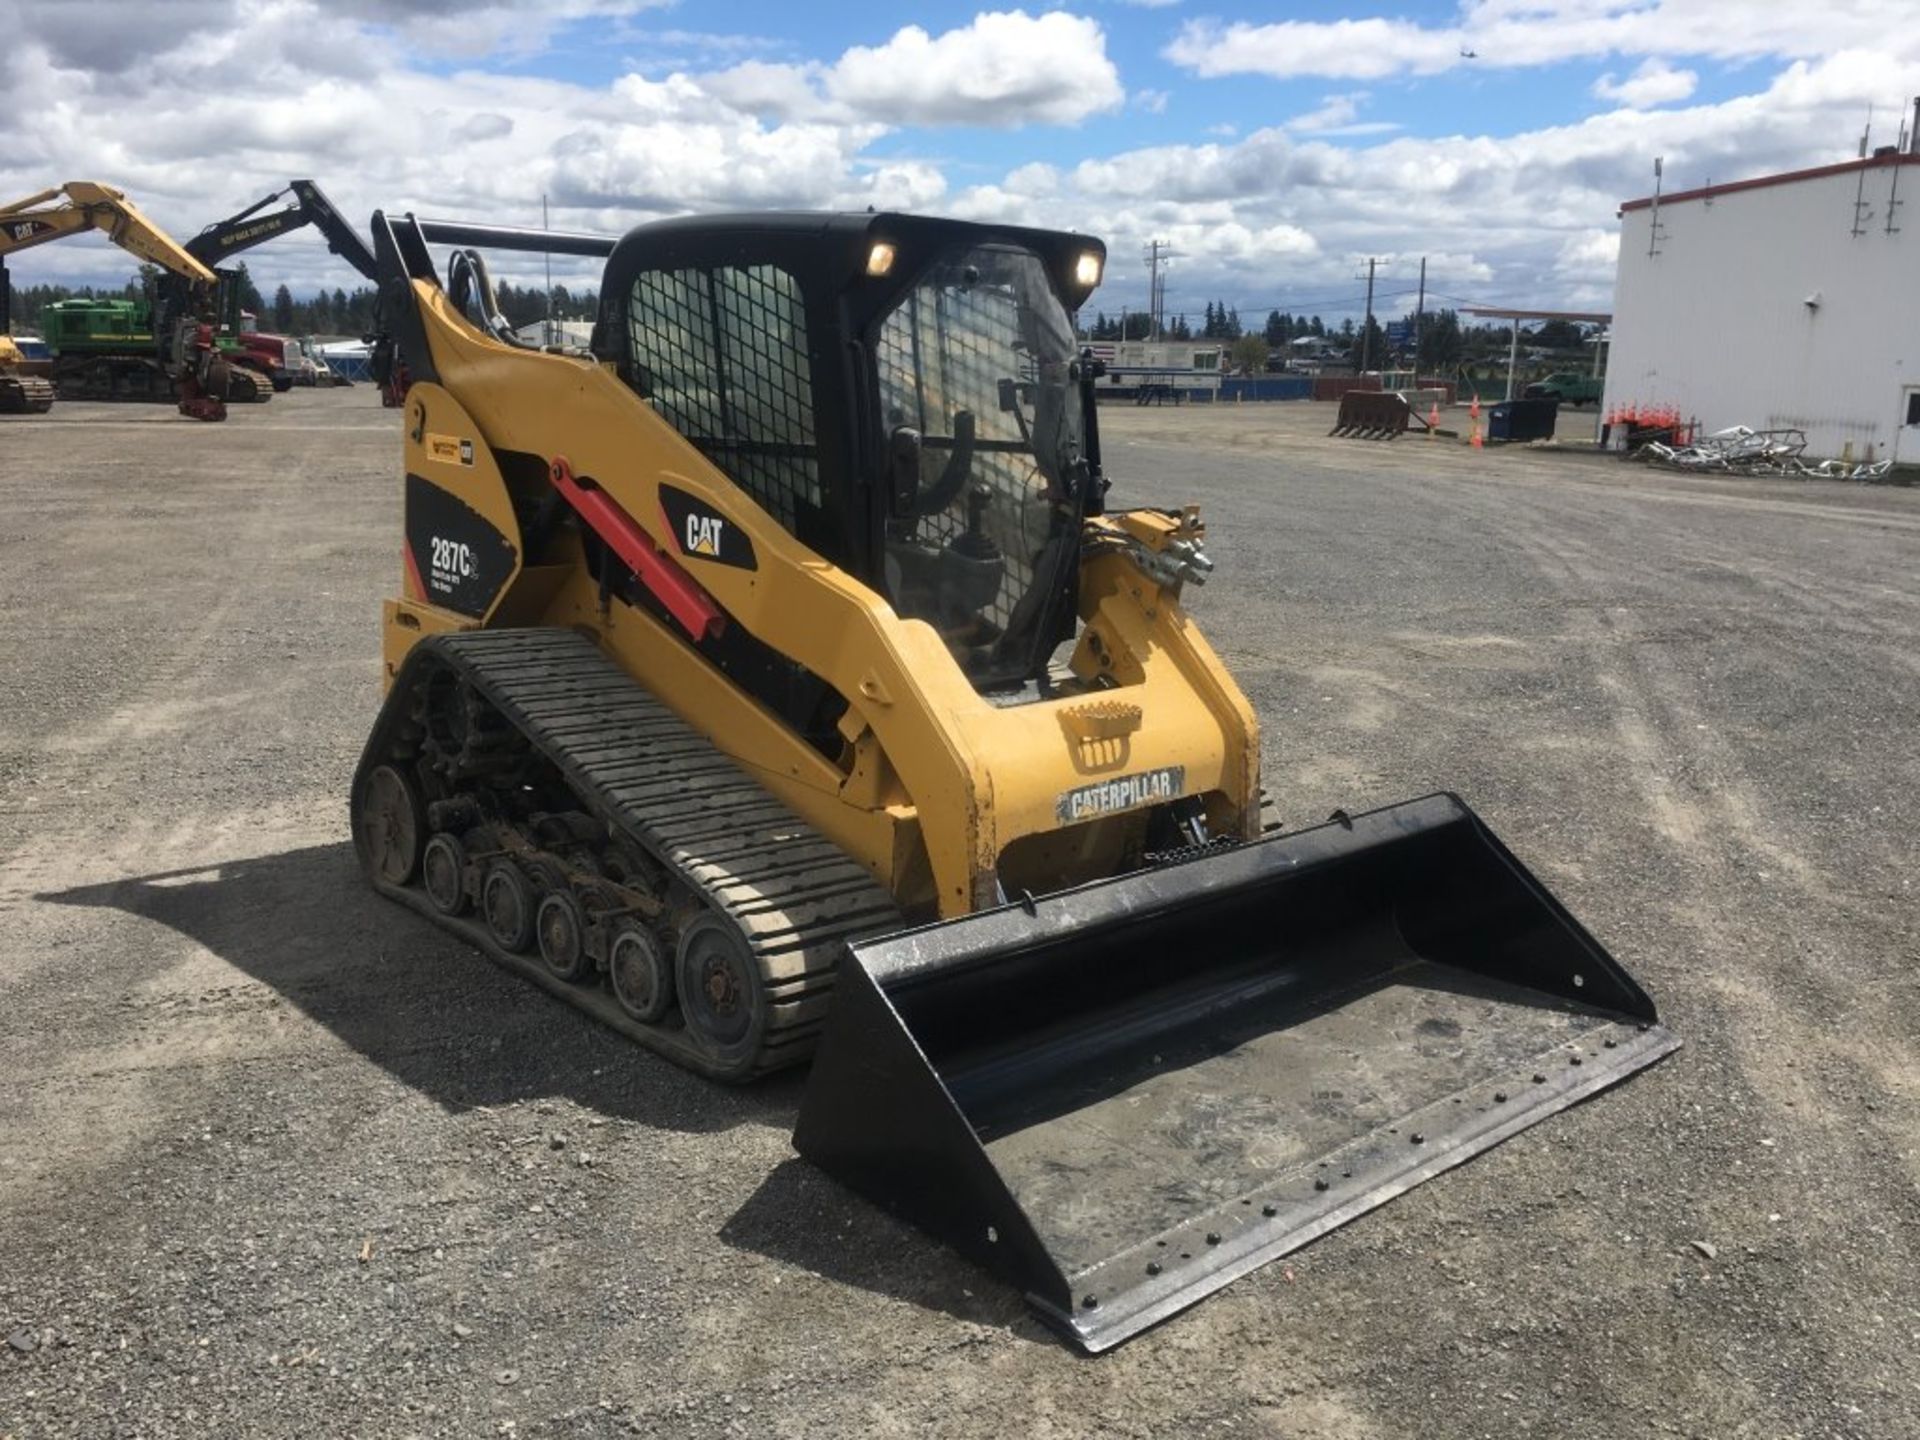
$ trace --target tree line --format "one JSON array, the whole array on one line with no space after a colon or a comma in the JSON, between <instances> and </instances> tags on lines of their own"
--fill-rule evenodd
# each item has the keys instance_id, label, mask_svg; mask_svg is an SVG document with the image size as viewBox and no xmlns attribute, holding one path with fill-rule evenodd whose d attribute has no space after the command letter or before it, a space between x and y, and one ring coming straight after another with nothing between
<instances>
[{"instance_id":1,"label":"tree line","mask_svg":"<svg viewBox=\"0 0 1920 1440\"><path fill-rule=\"evenodd\" d=\"M276 288L270 307L243 306L259 314L261 326L285 334L333 333L364 334L373 330L375 290L362 286L349 293L337 288L329 297L324 291L307 300L296 299L284 283ZM548 293L541 287L513 285L505 281L494 283L496 304L511 325L517 329L549 318ZM570 291L565 285L554 285L551 296L551 318L557 321L592 321L599 311L597 290Z\"/></svg>"},{"instance_id":2,"label":"tree line","mask_svg":"<svg viewBox=\"0 0 1920 1440\"><path fill-rule=\"evenodd\" d=\"M1396 334L1405 337L1392 344L1379 316L1366 317L1363 327L1348 317L1334 328L1320 317L1271 310L1259 331L1244 330L1235 307L1210 301L1197 328L1185 313L1163 318L1160 339L1171 341L1216 339L1226 342L1229 368L1250 373L1281 369L1294 342L1308 338L1324 341L1322 346L1303 347L1316 358L1359 368L1364 357L1368 369L1412 367L1427 375L1457 375L1465 365L1487 360L1504 360L1511 343L1511 328L1504 324L1463 324L1456 309L1443 308L1400 316ZM1146 312L1126 312L1116 318L1099 311L1081 333L1083 340L1142 341L1151 337L1152 319ZM1579 354L1587 345L1587 329L1573 322L1554 320L1521 329L1521 345Z\"/></svg>"},{"instance_id":3,"label":"tree line","mask_svg":"<svg viewBox=\"0 0 1920 1440\"><path fill-rule=\"evenodd\" d=\"M369 285L320 291L297 298L287 284L279 284L268 301L242 262L223 272L237 290L240 309L253 314L260 329L288 335L364 335L374 330L377 291ZM144 265L119 288L38 284L12 287L9 322L21 330L40 329L44 309L58 301L73 299L151 299L162 273L158 266ZM516 328L547 319L549 297L544 287L495 284L495 298L503 314ZM551 297L554 320L592 320L598 311L598 292L554 285Z\"/></svg>"}]
</instances>

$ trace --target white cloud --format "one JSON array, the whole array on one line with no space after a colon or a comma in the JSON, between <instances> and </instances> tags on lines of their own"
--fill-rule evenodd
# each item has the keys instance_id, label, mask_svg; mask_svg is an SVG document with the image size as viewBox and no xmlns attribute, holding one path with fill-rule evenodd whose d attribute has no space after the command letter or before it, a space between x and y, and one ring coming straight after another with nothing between
<instances>
[{"instance_id":1,"label":"white cloud","mask_svg":"<svg viewBox=\"0 0 1920 1440\"><path fill-rule=\"evenodd\" d=\"M1131 98L1131 103L1136 108L1156 115L1165 113L1170 96L1166 90L1144 89L1134 93Z\"/></svg>"},{"instance_id":2,"label":"white cloud","mask_svg":"<svg viewBox=\"0 0 1920 1440\"><path fill-rule=\"evenodd\" d=\"M1511 68L1614 56L1694 56L1736 61L1760 57L1811 58L1849 47L1869 48L1912 30L1912 0L1852 0L1844 6L1739 0L1463 0L1455 23L1436 27L1384 16L1257 24L1200 19L1187 22L1163 52L1169 60L1203 77L1248 74L1366 79L1439 73L1460 66Z\"/></svg>"},{"instance_id":3,"label":"white cloud","mask_svg":"<svg viewBox=\"0 0 1920 1440\"><path fill-rule=\"evenodd\" d=\"M1554 267L1561 273L1576 276L1589 276L1601 271L1612 272L1618 260L1620 237L1619 230L1594 228L1568 235L1559 248Z\"/></svg>"},{"instance_id":4,"label":"white cloud","mask_svg":"<svg viewBox=\"0 0 1920 1440\"><path fill-rule=\"evenodd\" d=\"M1052 165L1042 162L1031 162L1015 168L1005 179L1005 187L1014 194L1036 198L1048 197L1059 193L1061 179L1058 170Z\"/></svg>"},{"instance_id":5,"label":"white cloud","mask_svg":"<svg viewBox=\"0 0 1920 1440\"><path fill-rule=\"evenodd\" d=\"M1649 189L1651 156L1665 155L1669 189L1849 157L1869 100L1887 110L1920 90L1920 31L1894 25L1863 43L1746 71L1748 94L1707 105L1690 96L1609 106L1583 120L1512 135L1364 136L1370 102L1360 86L1334 86L1304 113L1240 134L1224 120L1177 144L1171 126L1132 113L1134 133L1168 141L1114 151L1050 135L1043 163L1016 139L998 170L947 158L907 125L1069 124L1127 103L1099 25L1064 12L987 14L942 33L887 27L869 47L807 59L751 47L688 47L675 66L593 83L533 78L517 63L421 68L391 34L364 26L431 23L441 0L369 0L351 14L328 0L186 0L165 10L178 30L148 20L161 6L93 0L78 6L104 36L16 0L1 0L0 200L76 175L120 184L181 237L302 175L314 175L357 224L377 208L518 224L538 223L543 192L556 228L618 232L648 218L697 210L770 206L915 208L1101 234L1117 257L1098 305L1138 304L1146 281L1137 246L1154 237L1174 241L1173 305L1197 311L1211 297L1242 308L1356 297L1355 256L1394 255L1382 281L1387 306L1427 254L1431 293L1496 302L1604 309L1611 298L1617 203ZM1580 30L1660 8L1683 41L1696 33L1672 0L1483 0L1470 7L1476 35L1524 22L1562 31L1558 43L1599 44ZM37 249L12 260L16 280L123 281L133 261L97 237ZM357 283L308 231L250 252L255 276L296 290ZM1784 47L1784 6L1754 7L1747 30ZM1620 90L1657 72L1634 55L1612 61ZM593 284L597 262L556 260L556 279ZM539 261L501 256L499 269L517 284L537 278ZM1853 34L1861 3L1834 15L1836 31ZM1693 11L1728 16L1721 0L1692 0ZM531 14L498 2L487 13Z\"/></svg>"},{"instance_id":6,"label":"white cloud","mask_svg":"<svg viewBox=\"0 0 1920 1440\"><path fill-rule=\"evenodd\" d=\"M1171 239L1182 253L1172 273L1171 306L1197 312L1207 299L1226 298L1243 310L1311 300L1330 317L1357 303L1356 260L1369 255L1393 256L1381 279L1384 310L1411 309L1420 258L1428 259L1429 303L1483 302L1605 310L1611 302L1618 243L1617 205L1650 189L1652 156L1664 154L1669 188L1782 170L1847 156L1867 97L1920 93L1920 43L1905 54L1849 52L1789 66L1748 96L1684 109L1606 111L1581 121L1508 136L1403 137L1357 146L1324 143L1349 111L1325 102L1316 112L1330 130L1273 126L1232 141L1161 145L1090 157L1061 171L1059 186L1041 198L1021 197L1010 185L967 192L994 219L1082 228L1103 235L1114 255L1131 258L1147 239ZM1141 303L1145 272L1117 262L1094 308Z\"/></svg>"},{"instance_id":7,"label":"white cloud","mask_svg":"<svg viewBox=\"0 0 1920 1440\"><path fill-rule=\"evenodd\" d=\"M1056 11L1035 17L1017 11L978 14L969 24L934 36L918 26L903 27L882 45L852 47L832 63L773 63L754 59L699 78L703 88L737 108L779 120L874 121L890 125L966 125L1005 129L1028 124L1075 124L1097 113L1118 108L1126 98L1116 67L1106 54L1104 34L1095 22Z\"/></svg>"},{"instance_id":8,"label":"white cloud","mask_svg":"<svg viewBox=\"0 0 1920 1440\"><path fill-rule=\"evenodd\" d=\"M825 100L818 89L820 67L752 60L700 77L699 88L737 110L778 119L850 117L850 112ZM671 78L684 81L686 77L677 74Z\"/></svg>"},{"instance_id":9,"label":"white cloud","mask_svg":"<svg viewBox=\"0 0 1920 1440\"><path fill-rule=\"evenodd\" d=\"M67 178L100 178L123 186L164 226L181 239L300 176L315 176L343 213L362 225L375 208L519 224L538 223L542 193L551 197L555 228L620 231L645 218L701 208L935 206L947 188L938 165L866 156L887 125L856 117L771 122L728 97L726 85L704 76L626 77L606 87L498 72L428 73L406 67L403 48L371 39L361 21L317 0L232 0L207 12L215 22L154 64L114 71L111 53L83 66L67 32L42 30L43 11L0 0L0 31L17 42L0 50L0 200ZM100 236L39 248L12 261L16 279L120 284L134 263ZM255 275L289 283L297 293L357 282L309 229L248 253ZM573 284L598 272L595 262L556 262L556 277ZM531 277L512 256L499 265L516 282ZM380 18L406 23L397 9Z\"/></svg>"},{"instance_id":10,"label":"white cloud","mask_svg":"<svg viewBox=\"0 0 1920 1440\"><path fill-rule=\"evenodd\" d=\"M618 19L636 11L671 7L677 0L470 0L330 0L346 18L391 28L402 43L433 55L474 60L497 54L526 55L539 52L554 32L567 23L585 19ZM163 12L171 8L170 0L149 1L148 9Z\"/></svg>"},{"instance_id":11,"label":"white cloud","mask_svg":"<svg viewBox=\"0 0 1920 1440\"><path fill-rule=\"evenodd\" d=\"M635 70L654 70L684 65L689 57L708 62L772 53L787 48L785 42L770 36L675 29L650 29L622 26L612 36L619 44L642 47L642 53L627 58L626 63Z\"/></svg>"},{"instance_id":12,"label":"white cloud","mask_svg":"<svg viewBox=\"0 0 1920 1440\"><path fill-rule=\"evenodd\" d=\"M182 238L301 175L315 175L342 211L361 223L376 208L524 224L536 221L546 194L556 228L619 231L652 216L725 208L928 208L942 205L950 187L940 163L871 155L873 144L901 124L1068 124L1125 99L1098 24L1064 14L991 13L938 35L913 27L825 62L777 64L698 32L678 39L740 62L706 73L628 74L605 86L534 78L506 69L423 71L409 63L412 29L477 18L464 43L474 51L499 43L492 21L511 18L542 34L611 0L572 0L544 9L506 0L468 10L428 0L186 0L175 6L81 0L70 6L0 0L0 94L0 199L41 189L51 179L95 176L123 185L168 229ZM96 236L19 256L16 277L120 283L134 262ZM319 285L356 284L311 230L279 239L251 256L256 272L306 293ZM1008 190L1024 204L1045 188L1045 167L1030 167ZM593 275L591 261L555 266L569 283ZM514 256L500 259L504 275L517 279Z\"/></svg>"},{"instance_id":13,"label":"white cloud","mask_svg":"<svg viewBox=\"0 0 1920 1440\"><path fill-rule=\"evenodd\" d=\"M1373 121L1362 122L1358 118L1362 104L1368 99L1368 91L1324 96L1320 107L1287 120L1283 128L1296 133L1309 133L1332 137L1369 135L1390 133L1402 127L1393 122Z\"/></svg>"},{"instance_id":14,"label":"white cloud","mask_svg":"<svg viewBox=\"0 0 1920 1440\"><path fill-rule=\"evenodd\" d=\"M1411 22L1376 18L1327 22L1289 21L1257 25L1239 21L1225 26L1212 19L1189 21L1164 52L1165 57L1205 78L1251 73L1283 78L1314 76L1349 79L1375 79L1403 72L1431 73L1451 67L1457 54L1451 32L1430 32Z\"/></svg>"},{"instance_id":15,"label":"white cloud","mask_svg":"<svg viewBox=\"0 0 1920 1440\"><path fill-rule=\"evenodd\" d=\"M1116 68L1105 52L1105 36L1097 22L1058 11L1033 16L1019 10L979 14L969 24L934 37L918 26L906 26L881 46L849 48L823 77L826 94L862 114L901 124L1014 126L1026 123L1072 124L1119 106L1126 97Z\"/></svg>"},{"instance_id":16,"label":"white cloud","mask_svg":"<svg viewBox=\"0 0 1920 1440\"><path fill-rule=\"evenodd\" d=\"M1698 75L1693 71L1672 69L1659 57L1650 57L1624 80L1617 82L1611 73L1604 74L1593 84L1592 93L1598 98L1618 102L1631 108L1643 109L1684 100L1692 95L1697 86Z\"/></svg>"},{"instance_id":17,"label":"white cloud","mask_svg":"<svg viewBox=\"0 0 1920 1440\"><path fill-rule=\"evenodd\" d=\"M493 112L479 112L470 116L453 129L452 134L455 139L471 142L482 142L504 138L512 133L514 126L513 118Z\"/></svg>"}]
</instances>

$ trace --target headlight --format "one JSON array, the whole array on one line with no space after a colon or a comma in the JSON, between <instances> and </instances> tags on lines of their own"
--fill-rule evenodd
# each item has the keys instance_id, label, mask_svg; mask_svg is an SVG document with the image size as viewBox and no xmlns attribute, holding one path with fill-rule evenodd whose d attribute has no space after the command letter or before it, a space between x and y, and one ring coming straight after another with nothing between
<instances>
[{"instance_id":1,"label":"headlight","mask_svg":"<svg viewBox=\"0 0 1920 1440\"><path fill-rule=\"evenodd\" d=\"M895 247L892 243L880 242L873 245L870 250L866 266L866 274L871 277L881 277L887 275L891 269L895 258Z\"/></svg>"},{"instance_id":2,"label":"headlight","mask_svg":"<svg viewBox=\"0 0 1920 1440\"><path fill-rule=\"evenodd\" d=\"M1095 252L1084 252L1077 257L1074 274L1077 284L1089 290L1099 286L1102 270L1102 256Z\"/></svg>"}]
</instances>

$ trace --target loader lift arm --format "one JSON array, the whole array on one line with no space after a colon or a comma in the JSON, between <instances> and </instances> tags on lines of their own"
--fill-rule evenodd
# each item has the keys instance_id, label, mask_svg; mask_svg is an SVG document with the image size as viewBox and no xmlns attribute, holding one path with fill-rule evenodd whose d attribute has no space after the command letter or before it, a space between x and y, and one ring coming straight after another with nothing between
<instances>
[{"instance_id":1,"label":"loader lift arm","mask_svg":"<svg viewBox=\"0 0 1920 1440\"><path fill-rule=\"evenodd\" d=\"M384 229L388 242L417 246L405 259L395 258L396 271L438 283L437 272L424 246L428 241L466 247L449 257L449 282L458 309L476 311L483 328L503 343L519 346L494 301L483 257L473 247L569 255L606 259L615 247L616 237L583 232L555 231L410 217L398 233L376 217L376 245ZM422 349L404 353L403 337L393 332L407 324L412 311L403 303L391 304L383 286L374 345L373 377L382 389L383 403L391 409L401 404L413 377L403 353L424 354Z\"/></svg>"}]
</instances>

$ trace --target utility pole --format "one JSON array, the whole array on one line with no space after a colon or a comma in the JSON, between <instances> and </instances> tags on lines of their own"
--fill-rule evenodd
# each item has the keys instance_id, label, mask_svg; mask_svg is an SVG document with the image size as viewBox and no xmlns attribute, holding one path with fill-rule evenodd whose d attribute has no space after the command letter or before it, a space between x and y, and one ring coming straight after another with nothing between
<instances>
[{"instance_id":1,"label":"utility pole","mask_svg":"<svg viewBox=\"0 0 1920 1440\"><path fill-rule=\"evenodd\" d=\"M1427 258L1423 256L1420 265L1419 286L1414 333L1414 356L1413 365L1415 384L1418 385L1424 327L1424 289Z\"/></svg>"},{"instance_id":2,"label":"utility pole","mask_svg":"<svg viewBox=\"0 0 1920 1440\"><path fill-rule=\"evenodd\" d=\"M1167 263L1177 257L1169 242L1154 239L1143 248L1150 275L1149 302L1150 326L1149 339L1158 341L1162 337L1165 286L1163 270Z\"/></svg>"},{"instance_id":3,"label":"utility pole","mask_svg":"<svg viewBox=\"0 0 1920 1440\"><path fill-rule=\"evenodd\" d=\"M1375 258L1370 257L1368 261L1367 286L1365 309L1365 318L1362 329L1362 346L1360 364L1357 372L1363 376L1367 371L1370 354L1370 336L1373 320L1373 301L1375 274L1377 262Z\"/></svg>"},{"instance_id":4,"label":"utility pole","mask_svg":"<svg viewBox=\"0 0 1920 1440\"><path fill-rule=\"evenodd\" d=\"M553 285L551 275L551 251L545 253L546 293L545 317L545 344L552 345L557 343L554 331L553 302ZM542 225L543 231L550 229L547 196L543 191L542 200Z\"/></svg>"}]
</instances>

